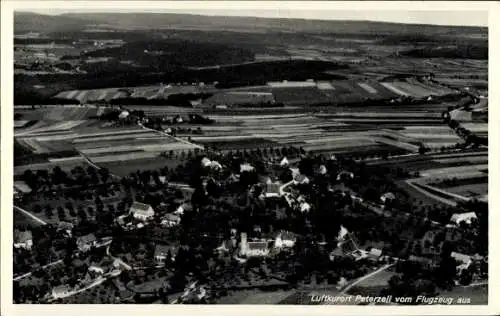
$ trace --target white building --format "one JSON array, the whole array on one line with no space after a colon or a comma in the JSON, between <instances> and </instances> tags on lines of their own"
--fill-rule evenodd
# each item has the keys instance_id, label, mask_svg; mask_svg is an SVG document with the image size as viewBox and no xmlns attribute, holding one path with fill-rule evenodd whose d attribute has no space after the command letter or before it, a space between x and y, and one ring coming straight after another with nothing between
<instances>
[{"instance_id":1,"label":"white building","mask_svg":"<svg viewBox=\"0 0 500 316\"><path fill-rule=\"evenodd\" d=\"M319 172L321 175L325 175L327 172L327 168L323 165L322 164L319 168Z\"/></svg>"},{"instance_id":2,"label":"white building","mask_svg":"<svg viewBox=\"0 0 500 316\"><path fill-rule=\"evenodd\" d=\"M88 268L89 273L90 272L94 272L101 275L104 274L104 269L98 266L95 266L93 265Z\"/></svg>"},{"instance_id":3,"label":"white building","mask_svg":"<svg viewBox=\"0 0 500 316\"><path fill-rule=\"evenodd\" d=\"M451 257L455 259L459 264L457 267L457 270L459 273L464 270L468 268L469 268L472 263L472 258L471 256L455 252L451 252Z\"/></svg>"},{"instance_id":4,"label":"white building","mask_svg":"<svg viewBox=\"0 0 500 316\"><path fill-rule=\"evenodd\" d=\"M30 251L33 245L32 235L31 231L26 231L20 232L16 231L14 238L14 247L17 248L23 248Z\"/></svg>"},{"instance_id":5,"label":"white building","mask_svg":"<svg viewBox=\"0 0 500 316\"><path fill-rule=\"evenodd\" d=\"M154 217L155 213L153 209L150 205L138 202L134 202L131 207L129 212L133 215L134 218L138 220L145 221L152 219Z\"/></svg>"},{"instance_id":6,"label":"white building","mask_svg":"<svg viewBox=\"0 0 500 316\"><path fill-rule=\"evenodd\" d=\"M245 172L251 172L255 170L255 168L251 165L247 163L245 163L240 165L240 173Z\"/></svg>"},{"instance_id":7,"label":"white building","mask_svg":"<svg viewBox=\"0 0 500 316\"><path fill-rule=\"evenodd\" d=\"M280 165L281 166L288 166L289 162L287 158L285 157L281 160Z\"/></svg>"},{"instance_id":8,"label":"white building","mask_svg":"<svg viewBox=\"0 0 500 316\"><path fill-rule=\"evenodd\" d=\"M477 220L477 216L475 212L467 212L465 213L457 213L453 214L450 220L450 222L454 223L454 224L458 225L462 222L464 222L467 224L471 224L472 220L475 219Z\"/></svg>"},{"instance_id":9,"label":"white building","mask_svg":"<svg viewBox=\"0 0 500 316\"><path fill-rule=\"evenodd\" d=\"M274 247L278 249L289 248L290 248L294 246L296 241L296 237L293 233L287 232L280 232L276 237L274 243Z\"/></svg>"},{"instance_id":10,"label":"white building","mask_svg":"<svg viewBox=\"0 0 500 316\"><path fill-rule=\"evenodd\" d=\"M247 241L247 234L245 233L241 233L240 250L240 256L246 257L250 257L265 256L269 255L269 250L267 241L250 241L252 242Z\"/></svg>"},{"instance_id":11,"label":"white building","mask_svg":"<svg viewBox=\"0 0 500 316\"><path fill-rule=\"evenodd\" d=\"M311 206L307 202L304 202L300 203L300 211L303 212L309 212L311 210Z\"/></svg>"},{"instance_id":12,"label":"white building","mask_svg":"<svg viewBox=\"0 0 500 316\"><path fill-rule=\"evenodd\" d=\"M310 181L308 177L304 175L300 174L295 177L294 176L293 182L295 185L302 184L308 184Z\"/></svg>"}]
</instances>

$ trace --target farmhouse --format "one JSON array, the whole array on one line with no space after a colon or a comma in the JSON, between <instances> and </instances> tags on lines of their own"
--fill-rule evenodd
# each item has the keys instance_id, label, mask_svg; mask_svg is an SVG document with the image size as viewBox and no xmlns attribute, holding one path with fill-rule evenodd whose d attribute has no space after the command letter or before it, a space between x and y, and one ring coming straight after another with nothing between
<instances>
[{"instance_id":1,"label":"farmhouse","mask_svg":"<svg viewBox=\"0 0 500 316\"><path fill-rule=\"evenodd\" d=\"M472 220L475 219L477 220L477 216L475 212L468 212L464 213L457 213L453 214L450 220L450 222L455 224L458 225L462 222L464 222L467 224L471 224Z\"/></svg>"},{"instance_id":2,"label":"farmhouse","mask_svg":"<svg viewBox=\"0 0 500 316\"><path fill-rule=\"evenodd\" d=\"M94 234L89 234L87 235L78 237L77 240L77 246L80 251L85 252L86 252L96 245L97 240Z\"/></svg>"},{"instance_id":3,"label":"farmhouse","mask_svg":"<svg viewBox=\"0 0 500 316\"><path fill-rule=\"evenodd\" d=\"M250 241L252 242L247 241L247 234L245 233L241 233L240 250L240 255L244 257L251 257L266 256L268 255L270 250L269 250L267 241Z\"/></svg>"},{"instance_id":4,"label":"farmhouse","mask_svg":"<svg viewBox=\"0 0 500 316\"><path fill-rule=\"evenodd\" d=\"M28 230L22 232L16 231L16 232L14 236L14 247L17 248L22 248L30 251L33 245L32 234L32 232Z\"/></svg>"},{"instance_id":5,"label":"farmhouse","mask_svg":"<svg viewBox=\"0 0 500 316\"><path fill-rule=\"evenodd\" d=\"M134 202L131 207L129 213L132 214L135 219L143 221L148 221L146 220L152 219L155 213L153 209L150 205L138 202Z\"/></svg>"}]
</instances>

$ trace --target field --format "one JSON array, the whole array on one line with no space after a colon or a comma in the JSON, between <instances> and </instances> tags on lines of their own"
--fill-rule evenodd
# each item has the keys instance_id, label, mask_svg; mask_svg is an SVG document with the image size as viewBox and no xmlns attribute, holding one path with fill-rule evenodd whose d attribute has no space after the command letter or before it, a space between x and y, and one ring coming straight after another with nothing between
<instances>
[{"instance_id":1,"label":"field","mask_svg":"<svg viewBox=\"0 0 500 316\"><path fill-rule=\"evenodd\" d=\"M259 114L252 112L233 114L225 113L207 114L216 122L213 126L202 126L203 136L192 137L193 141L205 144L212 144L226 148L242 148L256 146L264 147L273 146L297 146L313 152L346 154L366 156L377 154L402 154L418 151L420 145L438 149L445 147L453 146L462 141L449 127L442 123L441 114L448 105L438 103L434 104L362 107L358 106L329 108L325 113L308 114L304 113L290 114Z\"/></svg>"},{"instance_id":2,"label":"field","mask_svg":"<svg viewBox=\"0 0 500 316\"><path fill-rule=\"evenodd\" d=\"M66 158L61 161L62 167L67 164L72 165L77 160L82 161L81 154L95 163L101 163L142 159L151 159L158 156L163 152L194 149L194 145L178 141L174 138L155 131L146 129L136 126L121 126L97 120L92 118L103 109L95 107L67 106L63 107L50 107L31 110L27 109L19 109L15 111L22 116L37 119L37 123L26 128L16 129L15 134L16 140L20 150L31 153L26 159L28 164L25 168L16 167L19 171L27 169L51 167L50 160ZM43 164L39 166L28 165L34 162Z\"/></svg>"},{"instance_id":3,"label":"field","mask_svg":"<svg viewBox=\"0 0 500 316\"><path fill-rule=\"evenodd\" d=\"M80 103L85 103L99 101L109 101L115 99L128 98L163 99L167 99L169 95L176 94L195 94L204 93L212 91L214 87L209 85L205 86L195 85L154 85L150 86L125 87L119 88L96 89L88 90L73 90L60 92L54 96L56 98L72 100L78 101Z\"/></svg>"}]
</instances>

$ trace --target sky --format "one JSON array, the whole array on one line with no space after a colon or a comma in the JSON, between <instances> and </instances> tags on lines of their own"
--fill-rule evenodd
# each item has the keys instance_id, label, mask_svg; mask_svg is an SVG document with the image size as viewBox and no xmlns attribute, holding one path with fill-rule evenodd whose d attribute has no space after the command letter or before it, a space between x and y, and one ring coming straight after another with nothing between
<instances>
[{"instance_id":1,"label":"sky","mask_svg":"<svg viewBox=\"0 0 500 316\"><path fill-rule=\"evenodd\" d=\"M273 6L266 2L266 9L262 9L262 2L235 3L231 1L214 3L198 3L195 7L188 2L180 1L176 4L164 5L162 9L158 9L158 2L153 1L148 3L157 7L145 6L145 2L135 7L131 7L127 2L122 6L111 6L94 5L90 10L88 1L85 7L81 8L71 2L72 7L67 9L63 6L50 6L55 9L41 7L32 9L28 11L44 14L78 13L97 12L125 12L130 13L139 12L176 13L227 16L248 16L278 18L295 18L329 20L365 20L402 23L477 26L488 26L488 11L479 5L475 6L461 6L460 2L454 2L454 7L439 7L434 5L420 6L415 10L413 5L409 4L410 10L401 10L402 6L397 7L384 5L376 6L370 5L374 9L366 10L367 5L356 5L355 1L352 5L332 6L328 4L320 4L304 6L299 2L291 3L284 5L277 3Z\"/></svg>"}]
</instances>

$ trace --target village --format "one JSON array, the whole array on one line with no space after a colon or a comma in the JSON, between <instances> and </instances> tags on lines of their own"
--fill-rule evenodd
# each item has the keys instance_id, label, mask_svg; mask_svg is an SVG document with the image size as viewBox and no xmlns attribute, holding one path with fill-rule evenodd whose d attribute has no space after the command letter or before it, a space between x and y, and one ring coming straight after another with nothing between
<instances>
[{"instance_id":1,"label":"village","mask_svg":"<svg viewBox=\"0 0 500 316\"><path fill-rule=\"evenodd\" d=\"M159 299L172 303L217 301L223 295L250 289L289 289L304 286L311 282L330 284L340 291L364 275L380 269L392 269L407 262L416 263L429 270L442 268L442 253L447 251L454 272L447 281L451 286L481 282L487 274L487 256L475 252L475 240L464 240L463 236L478 233L478 217L475 212L458 207L445 222L421 219L397 209L398 192L381 191L377 200L349 189L360 185L364 175L357 172L361 164L334 157L308 156L297 149L294 158L284 157L263 161L250 153L238 152L228 153L208 152L188 160L183 170L178 170L182 177L196 183L193 187L179 187L169 181L170 174L158 177L142 173L119 180L121 190L132 193L135 200L125 199L121 208L100 209L105 215L59 222L57 226L50 224L35 228L36 235L29 228L16 230L14 247L17 254L16 264L19 299L44 302L68 300L93 287L117 283L112 301ZM365 240L366 228L353 226L348 222L358 216L356 212L367 212L392 221L401 216L422 222L423 236L403 246L384 237ZM29 201L31 193L26 183L16 182L16 199L20 205ZM41 242L46 243L48 234L52 235L49 258L42 254ZM51 286L37 287L31 283L47 277ZM318 204L325 199L330 199L331 210L323 210L327 205ZM164 203L156 194L161 195L173 204ZM70 267L62 268L58 263L68 262ZM116 181L110 176L104 176L106 181ZM221 278L231 280L223 286ZM346 259L352 265L346 270ZM318 267L304 268L311 264Z\"/></svg>"}]
</instances>

